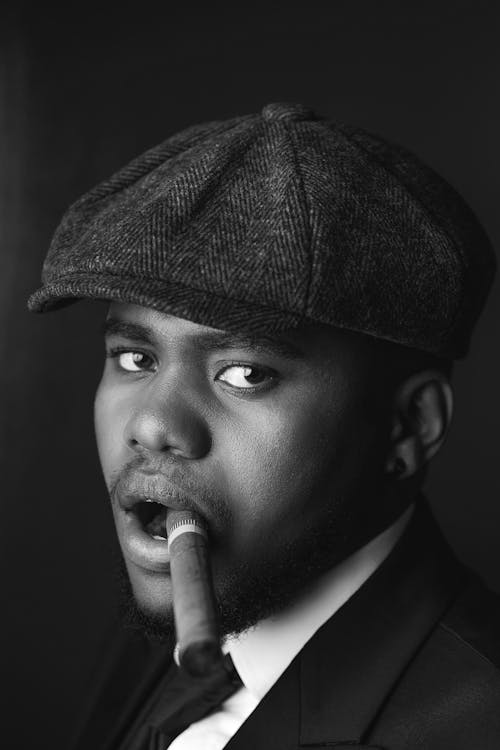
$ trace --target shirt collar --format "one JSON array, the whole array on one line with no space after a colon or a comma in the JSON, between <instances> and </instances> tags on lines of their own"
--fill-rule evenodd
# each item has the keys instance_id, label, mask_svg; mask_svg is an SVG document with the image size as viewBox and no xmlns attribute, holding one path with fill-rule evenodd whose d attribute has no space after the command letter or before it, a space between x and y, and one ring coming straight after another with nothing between
<instances>
[{"instance_id":1,"label":"shirt collar","mask_svg":"<svg viewBox=\"0 0 500 750\"><path fill-rule=\"evenodd\" d=\"M324 623L335 614L375 571L389 554L406 528L414 509L413 504L388 528L360 549L315 581L313 585L287 608L278 614L261 621L255 626L241 634L226 639L223 650L230 653L236 668L246 688L259 700L266 694L305 644Z\"/></svg>"}]
</instances>

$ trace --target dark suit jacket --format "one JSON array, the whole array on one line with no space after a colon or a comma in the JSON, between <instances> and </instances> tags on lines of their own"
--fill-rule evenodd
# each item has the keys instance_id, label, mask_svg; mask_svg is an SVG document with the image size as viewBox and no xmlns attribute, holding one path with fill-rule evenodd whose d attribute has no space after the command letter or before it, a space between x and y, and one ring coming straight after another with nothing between
<instances>
[{"instance_id":1,"label":"dark suit jacket","mask_svg":"<svg viewBox=\"0 0 500 750\"><path fill-rule=\"evenodd\" d=\"M500 599L485 589L476 577L457 563L423 502L394 550L375 574L310 640L226 747L230 750L296 750L303 747L378 748L386 750L500 750ZM116 641L77 745L77 750L117 750L135 716L168 665L170 657L163 649L122 634Z\"/></svg>"}]
</instances>

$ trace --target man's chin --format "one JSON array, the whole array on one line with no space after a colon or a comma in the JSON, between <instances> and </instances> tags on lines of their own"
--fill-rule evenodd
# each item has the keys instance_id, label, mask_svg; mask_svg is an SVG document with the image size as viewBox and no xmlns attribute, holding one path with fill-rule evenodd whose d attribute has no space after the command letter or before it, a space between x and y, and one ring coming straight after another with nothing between
<instances>
[{"instance_id":1,"label":"man's chin","mask_svg":"<svg viewBox=\"0 0 500 750\"><path fill-rule=\"evenodd\" d=\"M145 610L132 597L123 613L123 620L126 627L140 632L147 638L152 641L169 647L172 651L176 642L175 629L173 619L167 616Z\"/></svg>"},{"instance_id":2,"label":"man's chin","mask_svg":"<svg viewBox=\"0 0 500 750\"><path fill-rule=\"evenodd\" d=\"M119 601L119 608L122 621L127 628L140 632L152 641L169 646L174 647L176 643L173 610L170 602L165 602L161 609L157 606L158 598L141 589L134 590L125 564L120 554L116 569L120 596Z\"/></svg>"},{"instance_id":3,"label":"man's chin","mask_svg":"<svg viewBox=\"0 0 500 750\"><path fill-rule=\"evenodd\" d=\"M153 642L174 647L176 642L175 625L172 602L168 582L160 579L158 575L148 578L137 574L136 570L131 571L121 554L116 562L116 575L119 591L119 614L125 627L139 632ZM239 633L255 624L263 615L269 614L269 606L262 610L262 604L266 603L261 591L252 579L247 568L237 567L231 577L226 577L217 598L220 630L222 636ZM274 597L275 604L280 597Z\"/></svg>"}]
</instances>

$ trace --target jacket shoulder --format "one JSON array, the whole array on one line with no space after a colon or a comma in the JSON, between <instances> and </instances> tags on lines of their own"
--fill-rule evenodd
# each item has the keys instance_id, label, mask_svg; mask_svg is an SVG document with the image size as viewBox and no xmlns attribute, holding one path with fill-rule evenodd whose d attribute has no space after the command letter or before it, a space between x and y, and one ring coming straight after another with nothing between
<instances>
[{"instance_id":1,"label":"jacket shoulder","mask_svg":"<svg viewBox=\"0 0 500 750\"><path fill-rule=\"evenodd\" d=\"M492 666L500 670L500 596L487 589L476 576L471 575L468 583L465 589L442 619L440 626L452 636L462 642L464 647L476 653L477 657L490 662Z\"/></svg>"},{"instance_id":2,"label":"jacket shoulder","mask_svg":"<svg viewBox=\"0 0 500 750\"><path fill-rule=\"evenodd\" d=\"M383 741L383 747L402 749L425 748L429 750L468 750L472 747L484 750L497 750L500 746L500 597L487 590L476 577L471 577L462 591L431 632L405 671L389 697L370 738L373 741Z\"/></svg>"}]
</instances>

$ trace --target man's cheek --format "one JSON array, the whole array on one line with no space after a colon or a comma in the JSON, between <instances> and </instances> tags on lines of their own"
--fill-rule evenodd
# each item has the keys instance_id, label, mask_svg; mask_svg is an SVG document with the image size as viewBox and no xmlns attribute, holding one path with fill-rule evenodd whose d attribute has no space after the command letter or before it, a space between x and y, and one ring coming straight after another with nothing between
<instances>
[{"instance_id":1,"label":"man's cheek","mask_svg":"<svg viewBox=\"0 0 500 750\"><path fill-rule=\"evenodd\" d=\"M111 431L109 410L105 406L105 400L101 390L99 389L96 396L94 408L94 420L95 434L98 453L101 465L105 478L107 478L111 458L110 451L112 443L109 433Z\"/></svg>"},{"instance_id":2,"label":"man's cheek","mask_svg":"<svg viewBox=\"0 0 500 750\"><path fill-rule=\"evenodd\" d=\"M124 460L123 456L125 448L125 443L123 439L123 433L124 427L123 420L112 407L112 404L106 404L106 409L104 406L98 411L96 410L95 428L98 453L103 473L108 489L112 477L120 467Z\"/></svg>"}]
</instances>

